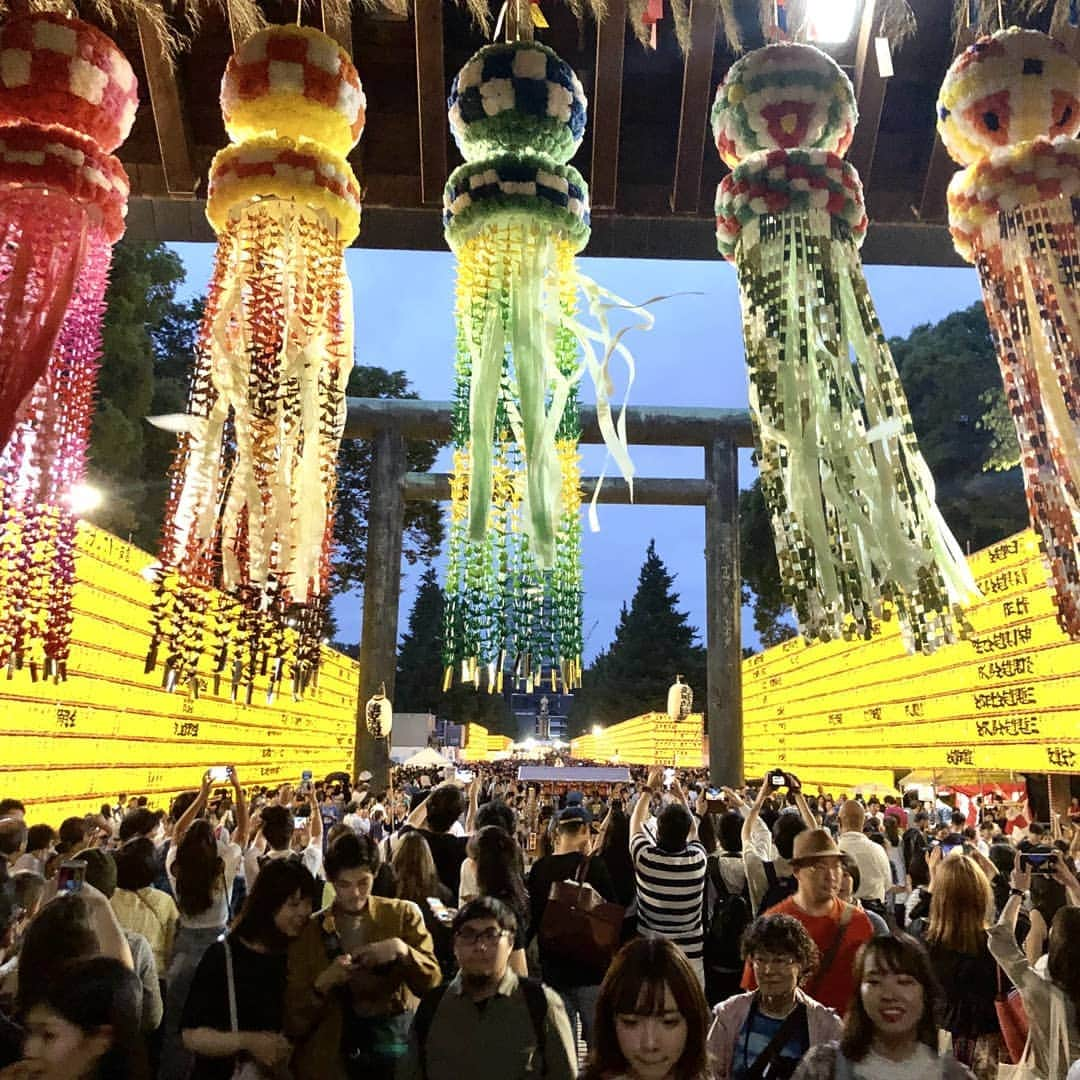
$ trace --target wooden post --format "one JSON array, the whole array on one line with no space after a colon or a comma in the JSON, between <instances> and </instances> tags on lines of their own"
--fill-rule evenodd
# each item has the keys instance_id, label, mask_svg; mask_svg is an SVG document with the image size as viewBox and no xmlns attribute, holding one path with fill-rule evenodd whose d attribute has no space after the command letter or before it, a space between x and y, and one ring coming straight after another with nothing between
<instances>
[{"instance_id":1,"label":"wooden post","mask_svg":"<svg viewBox=\"0 0 1080 1080\"><path fill-rule=\"evenodd\" d=\"M743 783L743 751L741 673L741 578L739 564L738 486L738 449L732 441L716 439L705 447L706 515L707 687L706 704L709 745L709 771L712 785L738 787Z\"/></svg>"},{"instance_id":2,"label":"wooden post","mask_svg":"<svg viewBox=\"0 0 1080 1080\"><path fill-rule=\"evenodd\" d=\"M387 696L393 702L395 677L402 546L404 522L404 479L407 469L405 438L400 433L384 429L374 435L369 508L366 568L363 595L363 615L359 660L359 690L357 703L354 776L364 770L372 772L371 788L378 793L389 787L389 749L386 740L375 740L368 734L365 712L368 699L385 683Z\"/></svg>"}]
</instances>

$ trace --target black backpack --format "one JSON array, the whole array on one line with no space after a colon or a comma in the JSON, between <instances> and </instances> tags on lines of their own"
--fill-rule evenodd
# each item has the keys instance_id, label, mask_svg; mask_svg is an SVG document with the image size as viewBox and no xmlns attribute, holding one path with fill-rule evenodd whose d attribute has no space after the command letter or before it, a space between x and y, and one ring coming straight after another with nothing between
<instances>
[{"instance_id":1,"label":"black backpack","mask_svg":"<svg viewBox=\"0 0 1080 1080\"><path fill-rule=\"evenodd\" d=\"M519 977L519 985L522 991L537 1041L537 1066L534 1071L537 1076L542 1076L546 1057L546 1027L548 1003L542 982L538 979ZM416 1041L422 1079L427 1080L428 1074L426 1046L432 1023L449 984L445 982L425 995L420 1001L416 1010L412 1028Z\"/></svg>"},{"instance_id":2,"label":"black backpack","mask_svg":"<svg viewBox=\"0 0 1080 1080\"><path fill-rule=\"evenodd\" d=\"M705 911L704 962L707 999L712 1004L737 991L743 968L740 947L742 935L753 919L751 908L745 892L732 893L725 883L717 857L709 857L707 871L716 891L716 899L711 913Z\"/></svg>"},{"instance_id":3,"label":"black backpack","mask_svg":"<svg viewBox=\"0 0 1080 1080\"><path fill-rule=\"evenodd\" d=\"M793 874L789 875L779 876L772 861L764 861L762 865L768 882L766 891L758 908L757 914L760 915L789 897L795 894L797 887L797 880Z\"/></svg>"}]
</instances>

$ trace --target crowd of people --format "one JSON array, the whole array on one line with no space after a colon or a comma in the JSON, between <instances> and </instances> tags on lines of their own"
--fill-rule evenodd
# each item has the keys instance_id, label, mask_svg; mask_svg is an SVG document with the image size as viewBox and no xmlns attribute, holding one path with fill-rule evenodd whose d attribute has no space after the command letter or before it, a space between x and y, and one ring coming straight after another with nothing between
<instances>
[{"instance_id":1,"label":"crowd of people","mask_svg":"<svg viewBox=\"0 0 1080 1080\"><path fill-rule=\"evenodd\" d=\"M91 815L44 823L15 797L0 799L0 1080L259 1080L461 1080L773 1080L993 1079L1012 1064L1017 1077L1080 1080L1080 809L1039 823L1029 807L995 798L842 797L804 792L796 775L778 769L740 790L710 788L705 771L633 767L630 782L554 793L517 781L516 766L501 765L462 781L433 772L398 773L389 792L344 777L272 789L244 785L234 768L207 770L199 786L161 809L125 795Z\"/></svg>"}]
</instances>

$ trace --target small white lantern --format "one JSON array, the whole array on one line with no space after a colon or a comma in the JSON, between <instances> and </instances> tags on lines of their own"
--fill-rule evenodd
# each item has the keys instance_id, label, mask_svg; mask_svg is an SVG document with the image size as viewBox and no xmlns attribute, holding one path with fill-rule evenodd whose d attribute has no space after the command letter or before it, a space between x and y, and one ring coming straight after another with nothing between
<instances>
[{"instance_id":1,"label":"small white lantern","mask_svg":"<svg viewBox=\"0 0 1080 1080\"><path fill-rule=\"evenodd\" d=\"M691 714L693 703L693 692L689 685L682 681L683 677L680 673L669 690L667 700L667 712L670 718L678 722L686 718Z\"/></svg>"},{"instance_id":2,"label":"small white lantern","mask_svg":"<svg viewBox=\"0 0 1080 1080\"><path fill-rule=\"evenodd\" d=\"M368 731L376 739L389 738L392 730L392 705L385 693L385 682L377 693L371 697L367 703L365 712Z\"/></svg>"}]
</instances>

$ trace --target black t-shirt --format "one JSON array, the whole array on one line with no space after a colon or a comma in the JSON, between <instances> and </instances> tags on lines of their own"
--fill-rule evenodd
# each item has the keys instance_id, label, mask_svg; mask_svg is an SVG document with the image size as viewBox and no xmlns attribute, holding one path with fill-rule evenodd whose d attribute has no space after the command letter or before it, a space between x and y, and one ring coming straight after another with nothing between
<instances>
[{"instance_id":1,"label":"black t-shirt","mask_svg":"<svg viewBox=\"0 0 1080 1080\"><path fill-rule=\"evenodd\" d=\"M229 938L232 955L239 1031L283 1031L285 985L287 968L287 953L259 953L249 948L234 936ZM181 1029L205 1027L225 1031L231 1030L224 943L216 942L205 953L196 971L183 1014ZM235 1059L197 1056L190 1080L229 1080L235 1064Z\"/></svg>"},{"instance_id":2,"label":"black t-shirt","mask_svg":"<svg viewBox=\"0 0 1080 1080\"><path fill-rule=\"evenodd\" d=\"M582 857L581 853L571 852L563 854L545 856L537 860L530 872L527 884L531 908L530 938L538 932L543 914L553 883L576 878ZM594 981L581 965L541 945L539 949L543 981L554 988L566 989L589 984ZM612 901L616 899L615 889L603 859L593 858L590 863L585 880L606 900Z\"/></svg>"},{"instance_id":3,"label":"black t-shirt","mask_svg":"<svg viewBox=\"0 0 1080 1080\"><path fill-rule=\"evenodd\" d=\"M440 879L456 899L459 893L461 864L466 857L467 838L453 835L449 833L434 833L427 829L418 829L427 841ZM402 834L408 830L402 829Z\"/></svg>"}]
</instances>

